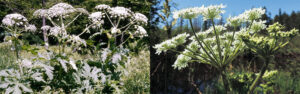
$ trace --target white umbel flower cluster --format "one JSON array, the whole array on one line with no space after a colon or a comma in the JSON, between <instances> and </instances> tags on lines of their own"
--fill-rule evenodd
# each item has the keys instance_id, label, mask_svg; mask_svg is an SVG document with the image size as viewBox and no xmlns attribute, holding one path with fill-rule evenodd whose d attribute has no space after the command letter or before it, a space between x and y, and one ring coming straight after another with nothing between
<instances>
[{"instance_id":1,"label":"white umbel flower cluster","mask_svg":"<svg viewBox=\"0 0 300 94\"><path fill-rule=\"evenodd\" d=\"M147 24L148 18L143 14L139 13L135 13L134 16L134 18L138 23Z\"/></svg>"},{"instance_id":2,"label":"white umbel flower cluster","mask_svg":"<svg viewBox=\"0 0 300 94\"><path fill-rule=\"evenodd\" d=\"M136 35L140 37L143 37L148 36L147 31L141 26L137 26L136 24L135 28L138 30L135 32L135 36Z\"/></svg>"},{"instance_id":3,"label":"white umbel flower cluster","mask_svg":"<svg viewBox=\"0 0 300 94\"><path fill-rule=\"evenodd\" d=\"M99 4L101 5L97 5L95 8L99 10L105 10L110 9L110 6L109 6L105 4Z\"/></svg>"},{"instance_id":4,"label":"white umbel flower cluster","mask_svg":"<svg viewBox=\"0 0 300 94\"><path fill-rule=\"evenodd\" d=\"M69 16L69 14L76 12L79 12L85 14L89 14L89 13L86 9L82 8L75 8L71 5L66 3L59 3L53 6L48 9L39 9L34 12L33 15L37 17L50 17L50 18L62 16L64 17Z\"/></svg>"},{"instance_id":5,"label":"white umbel flower cluster","mask_svg":"<svg viewBox=\"0 0 300 94\"><path fill-rule=\"evenodd\" d=\"M22 15L17 13L12 13L14 14L10 14L6 15L2 21L3 25L10 26L14 26L14 25L18 26L22 26L27 23L28 19L27 21L27 18Z\"/></svg>"},{"instance_id":6,"label":"white umbel flower cluster","mask_svg":"<svg viewBox=\"0 0 300 94\"><path fill-rule=\"evenodd\" d=\"M188 66L189 59L190 61L192 58L182 54L180 54L177 58L175 62L172 66L175 68L179 69L179 70Z\"/></svg>"},{"instance_id":7,"label":"white umbel flower cluster","mask_svg":"<svg viewBox=\"0 0 300 94\"><path fill-rule=\"evenodd\" d=\"M93 23L98 24L102 24L105 22L101 19L105 17L103 13L101 12L95 12L91 14L90 13L89 17L92 21Z\"/></svg>"},{"instance_id":8,"label":"white umbel flower cluster","mask_svg":"<svg viewBox=\"0 0 300 94\"><path fill-rule=\"evenodd\" d=\"M131 10L127 8L123 7L112 7L114 8L110 8L109 14L111 14L111 17L114 18L121 17L119 18L124 19L131 16Z\"/></svg>"},{"instance_id":9,"label":"white umbel flower cluster","mask_svg":"<svg viewBox=\"0 0 300 94\"><path fill-rule=\"evenodd\" d=\"M250 21L256 20L260 18L261 18L262 15L265 14L265 9L261 8L254 8L250 10L245 11L243 14L240 15L244 15L245 19L249 20Z\"/></svg>"},{"instance_id":10,"label":"white umbel flower cluster","mask_svg":"<svg viewBox=\"0 0 300 94\"><path fill-rule=\"evenodd\" d=\"M161 43L154 46L155 49L157 49L156 54L160 54L161 52L165 52L170 49L175 48L179 45L180 45L186 42L186 38L190 35L186 33L182 33L184 34L180 34L175 37L174 37L171 39L165 41Z\"/></svg>"},{"instance_id":11,"label":"white umbel flower cluster","mask_svg":"<svg viewBox=\"0 0 300 94\"><path fill-rule=\"evenodd\" d=\"M211 5L207 7L204 8L202 13L204 22L205 20L214 19L220 19L221 17L221 15L219 14L225 13L225 10L221 10L226 7L225 5L221 4L219 5Z\"/></svg>"},{"instance_id":12,"label":"white umbel flower cluster","mask_svg":"<svg viewBox=\"0 0 300 94\"><path fill-rule=\"evenodd\" d=\"M203 19L204 21L210 19L220 19L221 17L220 13L221 14L225 12L225 11L221 9L227 7L222 4L218 5L211 5L207 7L202 6L200 7L188 8L173 12L173 18L177 19L178 18L188 19L192 19L197 17L201 15L203 16Z\"/></svg>"},{"instance_id":13,"label":"white umbel flower cluster","mask_svg":"<svg viewBox=\"0 0 300 94\"><path fill-rule=\"evenodd\" d=\"M176 11L173 12L173 18L178 19L176 18L190 19L198 17L202 12L204 10L204 6L200 7L188 8Z\"/></svg>"},{"instance_id":14,"label":"white umbel flower cluster","mask_svg":"<svg viewBox=\"0 0 300 94\"><path fill-rule=\"evenodd\" d=\"M86 14L88 15L89 13L86 9L82 8L76 8L76 11L81 13Z\"/></svg>"},{"instance_id":15,"label":"white umbel flower cluster","mask_svg":"<svg viewBox=\"0 0 300 94\"><path fill-rule=\"evenodd\" d=\"M45 30L46 31L50 30L51 27L48 25L44 25L46 26L42 26L41 29L41 30Z\"/></svg>"},{"instance_id":16,"label":"white umbel flower cluster","mask_svg":"<svg viewBox=\"0 0 300 94\"><path fill-rule=\"evenodd\" d=\"M25 30L31 32L35 32L37 29L35 25L29 24L30 25L25 25Z\"/></svg>"},{"instance_id":17,"label":"white umbel flower cluster","mask_svg":"<svg viewBox=\"0 0 300 94\"><path fill-rule=\"evenodd\" d=\"M55 5L50 8L49 8L47 13L49 17L57 17L63 15L63 16L71 13L76 12L76 10L73 6L66 3L59 3Z\"/></svg>"},{"instance_id":18,"label":"white umbel flower cluster","mask_svg":"<svg viewBox=\"0 0 300 94\"><path fill-rule=\"evenodd\" d=\"M36 10L33 14L33 16L40 17L40 18L43 17L47 17L48 13L48 10L44 9L40 9Z\"/></svg>"},{"instance_id":19,"label":"white umbel flower cluster","mask_svg":"<svg viewBox=\"0 0 300 94\"><path fill-rule=\"evenodd\" d=\"M237 16L233 17L229 17L227 20L226 26L227 25L228 25L236 27L240 26L243 22L252 22L252 20L254 24L254 21L260 19L263 14L265 14L265 10L261 8L254 8L250 10L247 10L243 13Z\"/></svg>"},{"instance_id":20,"label":"white umbel flower cluster","mask_svg":"<svg viewBox=\"0 0 300 94\"><path fill-rule=\"evenodd\" d=\"M236 27L240 26L242 23L243 22L245 21L243 19L245 18L240 15L239 16L231 17L227 18L227 23L225 24L231 26Z\"/></svg>"},{"instance_id":21,"label":"white umbel flower cluster","mask_svg":"<svg viewBox=\"0 0 300 94\"><path fill-rule=\"evenodd\" d=\"M257 32L261 30L266 28L266 24L265 26L266 21L262 21L260 20L258 21L253 21L251 28L251 31Z\"/></svg>"}]
</instances>

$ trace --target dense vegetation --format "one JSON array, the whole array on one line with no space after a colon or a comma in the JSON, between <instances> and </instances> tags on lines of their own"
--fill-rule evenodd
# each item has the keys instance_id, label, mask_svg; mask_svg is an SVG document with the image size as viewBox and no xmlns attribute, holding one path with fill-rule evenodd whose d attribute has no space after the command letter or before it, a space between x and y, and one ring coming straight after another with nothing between
<instances>
[{"instance_id":1,"label":"dense vegetation","mask_svg":"<svg viewBox=\"0 0 300 94\"><path fill-rule=\"evenodd\" d=\"M224 5L214 5L177 10L176 5L172 0L0 0L0 19L2 20L0 30L0 93L7 93L105 93L142 94L146 93L181 94L189 93L196 94L239 94L252 93L275 94L300 94L300 57L300 47L298 31L300 27L300 12L293 11L290 15L279 9L278 15L271 17L266 7L250 9L239 15L227 18L222 17ZM112 12L112 8L119 9L126 12L116 13ZM8 18L17 23L8 24ZM68 11L64 13L59 13L60 8ZM42 13L46 11L46 16Z\"/></svg>"}]
</instances>

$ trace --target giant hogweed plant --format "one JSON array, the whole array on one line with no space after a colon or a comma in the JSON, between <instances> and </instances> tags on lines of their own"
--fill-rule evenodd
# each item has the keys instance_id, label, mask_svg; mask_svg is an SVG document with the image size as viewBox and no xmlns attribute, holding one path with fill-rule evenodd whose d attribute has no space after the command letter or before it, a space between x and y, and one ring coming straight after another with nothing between
<instances>
[{"instance_id":1,"label":"giant hogweed plant","mask_svg":"<svg viewBox=\"0 0 300 94\"><path fill-rule=\"evenodd\" d=\"M221 14L225 12L223 9L226 6L222 5L213 5L205 7L204 6L184 9L177 11L173 12L173 18L179 18L188 19L190 23L192 31L191 34L186 33L180 34L172 38L154 46L157 50L157 54L171 50L179 53L177 59L173 65L173 67L180 70L181 69L187 67L189 63L203 63L208 64L214 67L218 70L220 74L226 91L231 91L226 75L226 69L231 62L239 55L241 54L246 47L245 44L250 44L244 40L246 40L245 35L249 35L259 31L265 28L266 26L264 21L259 20L265 12L265 10L261 8L254 8L234 17L228 17L226 25L215 25L215 20L221 18ZM198 32L194 31L192 24L192 19L197 17L202 16L204 21L212 21L211 26L208 30L204 31L200 31ZM175 50L177 46L185 44L186 42L190 42L186 47L183 52ZM252 45L248 48L254 49ZM226 28L234 28L231 30ZM291 35L293 33L287 33ZM282 45L280 42L278 45ZM287 35L286 33L282 35ZM256 48L261 48L260 46Z\"/></svg>"},{"instance_id":2,"label":"giant hogweed plant","mask_svg":"<svg viewBox=\"0 0 300 94\"><path fill-rule=\"evenodd\" d=\"M59 41L59 52L48 50L45 52L39 52L35 49L28 46L21 47L35 55L35 57L27 58L20 58L15 62L21 67L14 69L6 69L0 71L0 88L7 93L12 93L16 94L38 92L57 93L61 92L70 93L85 93L108 92L114 91L116 93L121 93L118 80L110 80L115 77L114 72L117 71L115 67L119 67L121 62L126 62L126 58L121 58L126 56L127 50L113 50L117 47L113 46L109 46L100 50L101 56L99 61L108 62L103 64L98 62L88 62L88 59L82 60L70 58L70 56L64 52L64 47L69 46L76 48L80 48L87 45L85 40L79 37L84 33L90 33L89 30L97 28L100 32L95 33L91 37L104 33L115 37L119 35L130 34L132 39L133 36L142 37L147 36L146 30L141 25L146 24L148 19L143 14L131 12L129 9L122 7L111 7L107 5L99 5L95 8L105 12L97 12L89 14L84 8L77 8L65 3L59 3L47 9L38 9L33 15L36 17L46 17L52 24L52 26L44 26L40 29L43 30L50 31L48 35L56 37ZM15 40L19 38L14 35L24 31L35 31L36 29L34 25L25 24L23 21L27 21L25 17L16 13L7 15L2 21L3 25L7 30L11 36L4 39L10 40L8 39ZM91 22L79 35L72 35L66 30L81 14L88 14ZM113 27L112 26L111 32L103 32L102 26L104 22L104 17L108 18ZM118 27L121 20L129 20L130 23L122 27ZM125 39L118 47L124 49L122 44L129 39ZM24 24L26 26L19 26ZM131 27L130 32L128 29ZM107 67L112 69L103 68Z\"/></svg>"}]
</instances>

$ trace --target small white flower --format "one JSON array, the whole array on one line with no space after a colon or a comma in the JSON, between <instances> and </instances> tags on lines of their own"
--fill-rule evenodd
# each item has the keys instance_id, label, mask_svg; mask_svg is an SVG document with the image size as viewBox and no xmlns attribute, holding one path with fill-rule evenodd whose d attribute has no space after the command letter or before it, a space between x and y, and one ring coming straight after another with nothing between
<instances>
[{"instance_id":1,"label":"small white flower","mask_svg":"<svg viewBox=\"0 0 300 94\"><path fill-rule=\"evenodd\" d=\"M90 20L91 19L93 23L101 23L102 25L103 20L102 22L102 18L104 18L105 17L103 13L101 12L95 12L89 15Z\"/></svg>"},{"instance_id":2,"label":"small white flower","mask_svg":"<svg viewBox=\"0 0 300 94\"><path fill-rule=\"evenodd\" d=\"M110 50L106 48L106 49L103 50L101 54L101 58L102 62L105 62L108 56L109 53L110 55L111 51L112 50Z\"/></svg>"},{"instance_id":3,"label":"small white flower","mask_svg":"<svg viewBox=\"0 0 300 94\"><path fill-rule=\"evenodd\" d=\"M118 63L121 59L122 58L120 53L115 53L112 57L112 63Z\"/></svg>"},{"instance_id":4,"label":"small white flower","mask_svg":"<svg viewBox=\"0 0 300 94\"><path fill-rule=\"evenodd\" d=\"M134 15L134 19L138 22L145 24L147 24L148 18L144 15L140 13L135 13Z\"/></svg>"},{"instance_id":5,"label":"small white flower","mask_svg":"<svg viewBox=\"0 0 300 94\"><path fill-rule=\"evenodd\" d=\"M89 14L89 13L86 9L82 8L76 8L76 12L77 11L84 14Z\"/></svg>"},{"instance_id":6,"label":"small white flower","mask_svg":"<svg viewBox=\"0 0 300 94\"><path fill-rule=\"evenodd\" d=\"M72 59L70 59L69 63L72 67L74 69L77 71L78 69L76 65L74 60Z\"/></svg>"},{"instance_id":7,"label":"small white flower","mask_svg":"<svg viewBox=\"0 0 300 94\"><path fill-rule=\"evenodd\" d=\"M262 20L258 21L253 21L251 28L251 32L252 31L256 32L266 28L266 24L265 26L266 21L260 21Z\"/></svg>"},{"instance_id":8,"label":"small white flower","mask_svg":"<svg viewBox=\"0 0 300 94\"><path fill-rule=\"evenodd\" d=\"M63 30L59 27L55 26L55 27L50 28L50 35L58 36L62 31Z\"/></svg>"},{"instance_id":9,"label":"small white flower","mask_svg":"<svg viewBox=\"0 0 300 94\"><path fill-rule=\"evenodd\" d=\"M46 25L44 26L42 26L41 29L47 31L51 28L50 26Z\"/></svg>"},{"instance_id":10,"label":"small white flower","mask_svg":"<svg viewBox=\"0 0 300 94\"><path fill-rule=\"evenodd\" d=\"M191 61L191 57L190 57L180 54L177 58L175 62L172 66L175 68L179 69L179 70L188 66L188 63L190 59Z\"/></svg>"},{"instance_id":11,"label":"small white flower","mask_svg":"<svg viewBox=\"0 0 300 94\"><path fill-rule=\"evenodd\" d=\"M97 5L95 8L99 10L103 10L110 9L110 6L103 4L99 4L101 5Z\"/></svg>"},{"instance_id":12,"label":"small white flower","mask_svg":"<svg viewBox=\"0 0 300 94\"><path fill-rule=\"evenodd\" d=\"M32 67L32 62L30 60L26 59L22 60L21 64L22 62L22 66L29 68Z\"/></svg>"},{"instance_id":13,"label":"small white flower","mask_svg":"<svg viewBox=\"0 0 300 94\"><path fill-rule=\"evenodd\" d=\"M34 16L39 17L47 17L48 13L48 10L44 9L40 9L36 10L33 14Z\"/></svg>"},{"instance_id":14,"label":"small white flower","mask_svg":"<svg viewBox=\"0 0 300 94\"><path fill-rule=\"evenodd\" d=\"M34 32L38 29L34 26L36 25L30 25L32 24L28 25L25 25L25 30L27 31Z\"/></svg>"},{"instance_id":15,"label":"small white flower","mask_svg":"<svg viewBox=\"0 0 300 94\"><path fill-rule=\"evenodd\" d=\"M167 40L161 43L154 46L153 48L157 49L156 50L156 54L160 54L161 52L165 52L170 49L172 49L178 46L179 45L180 45L186 42L186 38L190 35L186 33L183 33L178 35L177 36L172 38L172 39Z\"/></svg>"},{"instance_id":16,"label":"small white flower","mask_svg":"<svg viewBox=\"0 0 300 94\"><path fill-rule=\"evenodd\" d=\"M142 37L148 36L147 31L141 26L137 26L136 24L135 28L137 28L137 32L136 30L135 35L139 35L137 36Z\"/></svg>"},{"instance_id":17,"label":"small white flower","mask_svg":"<svg viewBox=\"0 0 300 94\"><path fill-rule=\"evenodd\" d=\"M113 27L111 30L112 35L113 34L120 33L121 32L119 28L118 30L116 27Z\"/></svg>"}]
</instances>

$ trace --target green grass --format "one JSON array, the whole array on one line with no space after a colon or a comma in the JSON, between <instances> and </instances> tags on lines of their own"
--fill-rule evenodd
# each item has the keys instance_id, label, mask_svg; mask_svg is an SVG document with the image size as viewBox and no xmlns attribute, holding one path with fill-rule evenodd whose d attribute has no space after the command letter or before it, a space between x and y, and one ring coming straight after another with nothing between
<instances>
[{"instance_id":1,"label":"green grass","mask_svg":"<svg viewBox=\"0 0 300 94\"><path fill-rule=\"evenodd\" d=\"M121 82L122 80L124 84L123 86L123 90L125 94L150 94L150 62L149 51L142 51L137 55L132 57L130 61L131 62L126 63L125 68L125 72L124 70L123 74L121 78Z\"/></svg>"},{"instance_id":2,"label":"green grass","mask_svg":"<svg viewBox=\"0 0 300 94\"><path fill-rule=\"evenodd\" d=\"M16 59L15 56L15 55L14 51L11 50L11 46L7 44L3 43L1 43L0 46L0 70L3 69L13 67L15 59Z\"/></svg>"}]
</instances>

